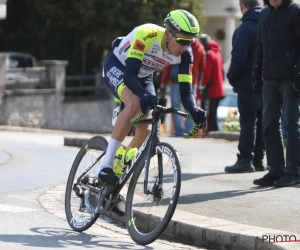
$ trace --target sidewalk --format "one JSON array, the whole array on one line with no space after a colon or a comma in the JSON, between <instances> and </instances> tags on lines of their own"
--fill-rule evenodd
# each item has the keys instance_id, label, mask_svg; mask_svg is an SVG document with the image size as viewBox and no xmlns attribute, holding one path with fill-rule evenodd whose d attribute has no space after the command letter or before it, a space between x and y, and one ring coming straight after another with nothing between
<instances>
[{"instance_id":1,"label":"sidewalk","mask_svg":"<svg viewBox=\"0 0 300 250\"><path fill-rule=\"evenodd\" d=\"M262 238L269 239L274 242L274 236L277 241L300 240L300 208L299 186L277 189L272 187L258 188L252 184L253 179L260 177L266 173L236 174L224 174L224 167L236 152L238 134L215 132L212 138L200 138L187 140L179 138L162 137L161 140L170 143L178 152L180 159L182 171L182 185L180 197L175 213L164 235L188 244L208 247L214 249L239 249L243 250L274 249L288 249L293 250L300 249L300 242L289 242L272 244L267 242L262 242ZM59 131L51 132L60 134L64 137L64 145L79 147L94 135ZM12 128L0 126L0 130L9 130L34 132L34 129ZM124 223L125 219L109 212L111 217ZM3 152L0 151L0 163L4 158ZM126 138L124 144L128 143L131 138ZM50 131L36 130L45 133Z\"/></svg>"},{"instance_id":2,"label":"sidewalk","mask_svg":"<svg viewBox=\"0 0 300 250\"><path fill-rule=\"evenodd\" d=\"M266 242L262 243L262 237L272 237L276 236L277 241L290 240L295 240L294 235L299 239L300 224L297 220L300 214L298 206L299 202L299 189L294 187L279 189L274 189L273 187L259 188L255 187L252 183L253 179L259 178L266 173L240 174L231 175L219 172L225 170L223 168L215 172L211 169L207 173L203 172L199 173L199 178L203 174L201 179L197 178L189 180L191 186L195 185L200 180L204 183L201 194L195 192L194 187L187 188L181 192L180 200L177 209L169 226L165 232L165 236L171 237L184 243L210 247L216 249L296 249L300 249L300 242L291 242L272 244ZM182 143L182 139L177 139L166 137L161 138L162 140L170 143L176 148L180 155L181 164L184 168L188 165L184 172L193 172L192 161L187 158L199 159L194 149L198 147L200 152L200 144L207 143L207 148L211 148L215 147L215 152L221 152L218 150L219 138L231 141L235 141L235 148L238 140L238 133L222 132L216 132L210 135L213 139L193 139L186 143ZM65 145L72 146L80 146L89 138L75 137L65 137ZM213 154L209 155L208 151L203 154L209 157L205 161L212 161ZM124 219L110 213L111 217L124 222ZM291 217L290 211L293 215L293 219L288 220L286 217ZM185 151L191 157L183 157ZM227 142L223 143L219 148L224 148ZM218 208L216 213L210 210ZM189 186L187 182L181 186ZM255 224L263 225L257 227Z\"/></svg>"}]
</instances>

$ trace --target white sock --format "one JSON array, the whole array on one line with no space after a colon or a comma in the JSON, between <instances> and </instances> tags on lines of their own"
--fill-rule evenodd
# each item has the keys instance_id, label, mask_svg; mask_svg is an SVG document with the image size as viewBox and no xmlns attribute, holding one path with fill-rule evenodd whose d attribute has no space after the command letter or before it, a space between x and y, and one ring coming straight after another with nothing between
<instances>
[{"instance_id":1,"label":"white sock","mask_svg":"<svg viewBox=\"0 0 300 250\"><path fill-rule=\"evenodd\" d=\"M122 143L112 138L110 138L106 152L102 161L97 167L95 171L95 175L98 176L99 172L105 167L106 168L111 167L109 168L113 168L113 164L115 157L116 152L120 146L121 144Z\"/></svg>"}]
</instances>

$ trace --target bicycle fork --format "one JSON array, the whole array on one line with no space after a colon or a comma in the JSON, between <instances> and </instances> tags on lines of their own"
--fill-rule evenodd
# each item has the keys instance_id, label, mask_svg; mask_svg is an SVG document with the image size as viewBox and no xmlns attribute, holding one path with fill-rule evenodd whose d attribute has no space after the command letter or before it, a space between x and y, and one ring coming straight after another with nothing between
<instances>
[{"instance_id":1,"label":"bicycle fork","mask_svg":"<svg viewBox=\"0 0 300 250\"><path fill-rule=\"evenodd\" d=\"M162 154L159 154L158 157L159 172L158 173L158 183L154 183L154 186L153 186L151 191L149 190L148 185L149 172L150 164L150 160L153 154L154 147L157 142L159 142L159 138L158 136L159 132L159 128L160 122L156 123L152 124L152 131L149 140L148 148L145 162L144 183L144 194L151 194L155 196L157 196L157 192L160 188L161 190L162 178L162 173L161 175L162 167ZM156 133L153 131L157 131Z\"/></svg>"}]
</instances>

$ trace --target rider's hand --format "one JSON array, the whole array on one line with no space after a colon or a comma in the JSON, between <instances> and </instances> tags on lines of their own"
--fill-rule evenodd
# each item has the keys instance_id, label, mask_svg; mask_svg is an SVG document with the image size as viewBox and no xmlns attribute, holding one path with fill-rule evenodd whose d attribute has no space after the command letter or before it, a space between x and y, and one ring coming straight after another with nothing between
<instances>
[{"instance_id":1,"label":"rider's hand","mask_svg":"<svg viewBox=\"0 0 300 250\"><path fill-rule=\"evenodd\" d=\"M140 98L140 104L141 110L144 115L148 115L147 114L149 111L150 110L154 108L154 107L157 103L157 97L149 93L145 94Z\"/></svg>"},{"instance_id":2,"label":"rider's hand","mask_svg":"<svg viewBox=\"0 0 300 250\"><path fill-rule=\"evenodd\" d=\"M191 114L195 123L198 124L202 124L206 119L206 112L202 109L198 108L198 109L192 112Z\"/></svg>"}]
</instances>

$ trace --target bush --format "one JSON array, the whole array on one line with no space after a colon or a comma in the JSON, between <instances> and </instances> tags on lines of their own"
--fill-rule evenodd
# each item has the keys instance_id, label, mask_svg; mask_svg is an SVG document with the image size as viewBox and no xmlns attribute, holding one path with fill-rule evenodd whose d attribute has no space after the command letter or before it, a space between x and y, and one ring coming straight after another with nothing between
<instances>
[{"instance_id":1,"label":"bush","mask_svg":"<svg viewBox=\"0 0 300 250\"><path fill-rule=\"evenodd\" d=\"M225 120L222 125L222 131L239 132L240 132L240 125L239 120L238 111L234 111L231 109L229 109L227 118Z\"/></svg>"}]
</instances>

